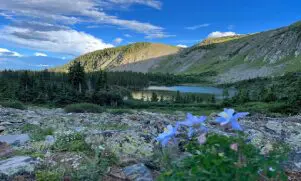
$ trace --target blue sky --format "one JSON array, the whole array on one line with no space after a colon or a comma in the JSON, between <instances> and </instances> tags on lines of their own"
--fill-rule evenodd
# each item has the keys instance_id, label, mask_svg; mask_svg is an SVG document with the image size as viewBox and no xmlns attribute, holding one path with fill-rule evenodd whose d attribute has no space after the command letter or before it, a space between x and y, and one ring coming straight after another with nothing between
<instances>
[{"instance_id":1,"label":"blue sky","mask_svg":"<svg viewBox=\"0 0 301 181\"><path fill-rule=\"evenodd\" d=\"M57 62L52 59L49 65L62 64L81 54L100 49L144 41L164 43L174 45L191 46L210 36L220 36L253 33L285 26L295 22L301 20L301 1L295 0L286 1L274 0L227 0L213 0L209 1L197 0L102 0L42 0L36 1L0 0L0 68L14 60L21 59L28 61L28 57L35 56L42 60L45 56L57 58Z\"/></svg>"}]
</instances>

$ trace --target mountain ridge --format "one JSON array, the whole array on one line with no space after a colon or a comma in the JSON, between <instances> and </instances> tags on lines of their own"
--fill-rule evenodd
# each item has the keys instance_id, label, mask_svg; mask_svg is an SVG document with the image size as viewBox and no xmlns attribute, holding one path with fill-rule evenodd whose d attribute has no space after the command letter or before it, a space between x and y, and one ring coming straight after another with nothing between
<instances>
[{"instance_id":1,"label":"mountain ridge","mask_svg":"<svg viewBox=\"0 0 301 181\"><path fill-rule=\"evenodd\" d=\"M184 49L168 45L151 43L138 43L106 50L101 50L84 55L74 60L83 63L86 71L95 71L100 68L115 71L157 72L183 74L195 74L212 71L218 74L214 79L217 82L233 82L257 77L276 76L281 75L287 72L301 71L301 21L288 26L253 34L224 37L213 39L208 39L191 47ZM64 71L68 65L65 65Z\"/></svg>"},{"instance_id":2,"label":"mountain ridge","mask_svg":"<svg viewBox=\"0 0 301 181\"><path fill-rule=\"evenodd\" d=\"M109 48L88 53L80 56L66 65L53 69L56 71L61 71L66 72L71 64L75 61L80 61L85 68L85 70L89 72L104 69L118 71L118 69L125 65L136 63L143 61L155 60L159 60L163 57L178 53L182 48L174 46L157 43L140 42L127 45L114 48Z\"/></svg>"}]
</instances>

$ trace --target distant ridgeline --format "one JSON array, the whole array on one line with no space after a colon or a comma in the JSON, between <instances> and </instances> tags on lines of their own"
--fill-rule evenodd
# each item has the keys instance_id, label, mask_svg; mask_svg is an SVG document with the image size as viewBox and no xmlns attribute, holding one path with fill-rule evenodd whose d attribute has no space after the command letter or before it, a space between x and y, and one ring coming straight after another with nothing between
<instances>
[{"instance_id":1,"label":"distant ridgeline","mask_svg":"<svg viewBox=\"0 0 301 181\"><path fill-rule=\"evenodd\" d=\"M110 71L158 72L163 73L186 74L198 74L206 72L217 72L214 81L221 83L233 82L260 77L282 76L284 73L301 71L301 21L294 24L273 30L251 34L230 36L217 38L209 38L191 47L183 49L178 47L161 44L151 43L137 43L119 47L106 49L97 51L80 56L73 61L61 67L52 70L59 72L66 72L70 66L74 61L80 61L87 72L98 71L102 69Z\"/></svg>"}]
</instances>

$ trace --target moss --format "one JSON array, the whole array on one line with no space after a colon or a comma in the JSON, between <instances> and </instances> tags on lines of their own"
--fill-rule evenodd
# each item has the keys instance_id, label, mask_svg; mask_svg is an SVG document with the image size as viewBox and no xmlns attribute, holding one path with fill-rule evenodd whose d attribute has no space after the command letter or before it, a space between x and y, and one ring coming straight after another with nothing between
<instances>
[{"instance_id":1,"label":"moss","mask_svg":"<svg viewBox=\"0 0 301 181\"><path fill-rule=\"evenodd\" d=\"M128 133L121 133L117 135L115 135L109 138L106 142L107 146L116 156L121 156L119 157L125 156L137 158L144 158L151 157L153 154L153 144L146 141L145 138L141 137L138 133L134 132L130 132Z\"/></svg>"}]
</instances>

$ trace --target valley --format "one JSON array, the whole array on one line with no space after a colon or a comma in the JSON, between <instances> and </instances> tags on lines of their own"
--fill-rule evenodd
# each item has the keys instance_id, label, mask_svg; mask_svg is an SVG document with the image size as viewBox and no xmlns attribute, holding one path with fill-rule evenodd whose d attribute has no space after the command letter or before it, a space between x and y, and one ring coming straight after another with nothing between
<instances>
[{"instance_id":1,"label":"valley","mask_svg":"<svg viewBox=\"0 0 301 181\"><path fill-rule=\"evenodd\" d=\"M4 70L0 72L0 181L101 181L128 181L228 180L247 178L251 181L256 180L300 180L301 166L301 108L301 22L287 26L253 34L210 37L190 47L184 48L159 43L141 42L99 50L81 55L65 65L43 70Z\"/></svg>"}]
</instances>

